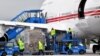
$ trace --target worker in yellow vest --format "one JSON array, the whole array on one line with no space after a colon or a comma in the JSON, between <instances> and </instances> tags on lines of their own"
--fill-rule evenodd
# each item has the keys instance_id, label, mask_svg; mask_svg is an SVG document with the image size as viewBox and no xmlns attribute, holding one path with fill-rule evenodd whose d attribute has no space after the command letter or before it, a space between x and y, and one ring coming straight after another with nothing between
<instances>
[{"instance_id":1,"label":"worker in yellow vest","mask_svg":"<svg viewBox=\"0 0 100 56\"><path fill-rule=\"evenodd\" d=\"M55 37L56 33L56 31L53 27L50 32L51 39L49 39L53 41L50 41L50 45L51 43L50 47L51 51L53 48L53 44L55 43L54 40L56 36Z\"/></svg>"},{"instance_id":2,"label":"worker in yellow vest","mask_svg":"<svg viewBox=\"0 0 100 56\"><path fill-rule=\"evenodd\" d=\"M52 38L54 38L56 34L56 30L53 28L52 27L50 34Z\"/></svg>"},{"instance_id":3,"label":"worker in yellow vest","mask_svg":"<svg viewBox=\"0 0 100 56\"><path fill-rule=\"evenodd\" d=\"M19 38L17 42L18 46L19 46L20 52L23 52L25 48L24 43L24 42Z\"/></svg>"},{"instance_id":4,"label":"worker in yellow vest","mask_svg":"<svg viewBox=\"0 0 100 56\"><path fill-rule=\"evenodd\" d=\"M43 42L39 40L38 42L38 46L39 54L40 56L42 54L43 56L44 52L44 46Z\"/></svg>"},{"instance_id":5,"label":"worker in yellow vest","mask_svg":"<svg viewBox=\"0 0 100 56\"><path fill-rule=\"evenodd\" d=\"M72 33L73 35L72 31L73 32L71 28L68 29L68 34L70 35L70 39L72 39Z\"/></svg>"},{"instance_id":6,"label":"worker in yellow vest","mask_svg":"<svg viewBox=\"0 0 100 56\"><path fill-rule=\"evenodd\" d=\"M67 51L72 48L72 43L71 42L67 42L66 45L65 51L66 50Z\"/></svg>"},{"instance_id":7,"label":"worker in yellow vest","mask_svg":"<svg viewBox=\"0 0 100 56\"><path fill-rule=\"evenodd\" d=\"M72 43L70 42L68 46L69 49L73 48L72 47Z\"/></svg>"}]
</instances>

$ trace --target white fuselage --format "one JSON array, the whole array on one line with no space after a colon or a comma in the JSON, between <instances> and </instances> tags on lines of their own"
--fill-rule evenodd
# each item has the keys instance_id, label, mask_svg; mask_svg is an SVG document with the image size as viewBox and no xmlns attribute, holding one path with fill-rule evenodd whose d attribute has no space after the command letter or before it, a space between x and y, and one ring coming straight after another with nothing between
<instances>
[{"instance_id":1,"label":"white fuselage","mask_svg":"<svg viewBox=\"0 0 100 56\"><path fill-rule=\"evenodd\" d=\"M48 24L54 28L60 30L68 30L69 27L72 28L73 32L74 30L74 36L77 37L84 37L88 36L93 35L99 36L100 34L100 9L93 9L91 10L86 10L85 13L85 17L86 15L85 19L78 19L78 14L77 13L75 14L70 14L71 16L66 15L66 16L57 17L49 19L47 19Z\"/></svg>"},{"instance_id":2,"label":"white fuselage","mask_svg":"<svg viewBox=\"0 0 100 56\"><path fill-rule=\"evenodd\" d=\"M45 10L42 12L47 12L47 21L49 25L56 29L61 30L68 30L69 27L72 28L73 32L74 30L74 35L77 37L85 37L93 35L98 36L100 35L100 1L97 2L97 0L93 1L95 0L87 0L85 7L85 19L79 20L77 10L78 12L78 8L80 1L81 0L68 0L70 1L64 0L65 1L59 0L54 0L56 1L52 0L47 0L47 2L46 0L41 8L41 9Z\"/></svg>"}]
</instances>

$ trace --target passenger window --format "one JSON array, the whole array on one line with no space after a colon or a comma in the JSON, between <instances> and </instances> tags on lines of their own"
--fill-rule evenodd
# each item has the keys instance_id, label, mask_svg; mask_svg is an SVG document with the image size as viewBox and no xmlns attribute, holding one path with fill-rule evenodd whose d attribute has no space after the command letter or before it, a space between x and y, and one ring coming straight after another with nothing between
<instances>
[{"instance_id":1,"label":"passenger window","mask_svg":"<svg viewBox=\"0 0 100 56\"><path fill-rule=\"evenodd\" d=\"M100 16L95 16L95 18L100 18Z\"/></svg>"}]
</instances>

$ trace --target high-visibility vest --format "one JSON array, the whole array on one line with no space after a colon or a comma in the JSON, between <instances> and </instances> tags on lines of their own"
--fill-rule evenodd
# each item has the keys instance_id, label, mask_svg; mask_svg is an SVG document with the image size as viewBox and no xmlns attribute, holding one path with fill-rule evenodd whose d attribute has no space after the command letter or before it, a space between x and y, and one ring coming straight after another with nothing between
<instances>
[{"instance_id":1,"label":"high-visibility vest","mask_svg":"<svg viewBox=\"0 0 100 56\"><path fill-rule=\"evenodd\" d=\"M22 40L18 39L18 41L19 49L22 50L26 47L24 47L24 42Z\"/></svg>"},{"instance_id":2,"label":"high-visibility vest","mask_svg":"<svg viewBox=\"0 0 100 56\"><path fill-rule=\"evenodd\" d=\"M54 29L52 29L50 33L52 37L53 36L56 34L56 30Z\"/></svg>"},{"instance_id":3,"label":"high-visibility vest","mask_svg":"<svg viewBox=\"0 0 100 56\"><path fill-rule=\"evenodd\" d=\"M39 50L43 50L44 48L43 44L40 40L38 43L38 48Z\"/></svg>"},{"instance_id":4,"label":"high-visibility vest","mask_svg":"<svg viewBox=\"0 0 100 56\"><path fill-rule=\"evenodd\" d=\"M73 44L69 43L68 48L71 49L72 45Z\"/></svg>"}]
</instances>

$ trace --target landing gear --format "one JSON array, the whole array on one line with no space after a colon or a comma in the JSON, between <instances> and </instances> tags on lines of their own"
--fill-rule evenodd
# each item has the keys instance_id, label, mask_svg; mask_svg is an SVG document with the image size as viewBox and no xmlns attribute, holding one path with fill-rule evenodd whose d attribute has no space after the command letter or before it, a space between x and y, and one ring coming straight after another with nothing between
<instances>
[{"instance_id":1,"label":"landing gear","mask_svg":"<svg viewBox=\"0 0 100 56\"><path fill-rule=\"evenodd\" d=\"M94 54L98 51L100 51L100 37L97 43L99 45L93 45L92 50Z\"/></svg>"},{"instance_id":2,"label":"landing gear","mask_svg":"<svg viewBox=\"0 0 100 56\"><path fill-rule=\"evenodd\" d=\"M93 45L93 46L92 50L95 55L96 52L96 45Z\"/></svg>"},{"instance_id":3,"label":"landing gear","mask_svg":"<svg viewBox=\"0 0 100 56\"><path fill-rule=\"evenodd\" d=\"M100 46L98 45L93 45L93 46L92 50L94 54L98 51L100 51Z\"/></svg>"}]
</instances>

